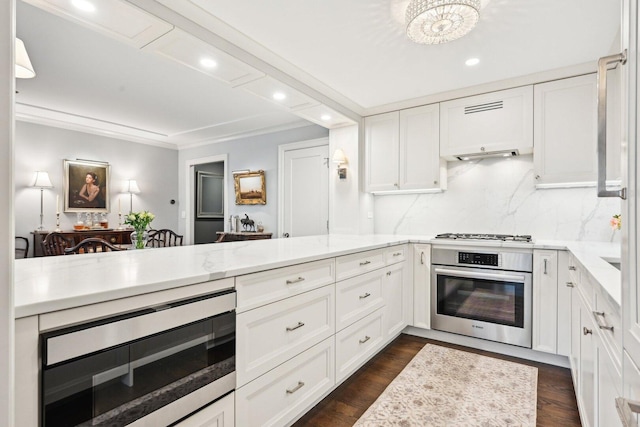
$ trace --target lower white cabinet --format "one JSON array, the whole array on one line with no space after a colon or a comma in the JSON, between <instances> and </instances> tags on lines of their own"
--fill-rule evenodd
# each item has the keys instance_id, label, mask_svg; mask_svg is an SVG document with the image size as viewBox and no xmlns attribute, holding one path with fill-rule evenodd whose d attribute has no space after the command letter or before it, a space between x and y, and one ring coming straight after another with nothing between
<instances>
[{"instance_id":1,"label":"lower white cabinet","mask_svg":"<svg viewBox=\"0 0 640 427\"><path fill-rule=\"evenodd\" d=\"M282 364L251 382L236 390L236 425L244 427L260 427L288 425L293 420L308 410L310 405L314 403L335 385L334 366L335 355L334 348L334 337L332 336Z\"/></svg>"},{"instance_id":2,"label":"lower white cabinet","mask_svg":"<svg viewBox=\"0 0 640 427\"><path fill-rule=\"evenodd\" d=\"M431 268L431 245L427 244L415 244L413 248L413 321L410 325L425 329L430 329L430 317L431 295L430 288Z\"/></svg>"},{"instance_id":3,"label":"lower white cabinet","mask_svg":"<svg viewBox=\"0 0 640 427\"><path fill-rule=\"evenodd\" d=\"M236 318L236 335L237 341L236 364L237 384L241 386L261 375L318 342L334 335L335 331L334 286L330 285L301 294L287 299L238 314Z\"/></svg>"},{"instance_id":4,"label":"lower white cabinet","mask_svg":"<svg viewBox=\"0 0 640 427\"><path fill-rule=\"evenodd\" d=\"M374 312L341 331L336 334L336 382L339 383L351 374L380 349L384 342L383 313L383 307Z\"/></svg>"},{"instance_id":5,"label":"lower white cabinet","mask_svg":"<svg viewBox=\"0 0 640 427\"><path fill-rule=\"evenodd\" d=\"M535 350L556 354L557 348L558 306L558 262L556 250L534 250L533 259L534 264L533 273L533 313L532 348Z\"/></svg>"},{"instance_id":6,"label":"lower white cabinet","mask_svg":"<svg viewBox=\"0 0 640 427\"><path fill-rule=\"evenodd\" d=\"M580 338L580 362L579 373L580 379L577 394L578 405L580 410L583 427L595 427L594 419L595 415L596 395L596 359L595 361L597 332L594 327L590 312L587 307L581 307L581 325L582 334Z\"/></svg>"},{"instance_id":7,"label":"lower white cabinet","mask_svg":"<svg viewBox=\"0 0 640 427\"><path fill-rule=\"evenodd\" d=\"M175 427L235 427L235 394L231 393L209 405L192 415L188 418L176 424Z\"/></svg>"},{"instance_id":8,"label":"lower white cabinet","mask_svg":"<svg viewBox=\"0 0 640 427\"><path fill-rule=\"evenodd\" d=\"M413 307L412 290L409 271L405 263L391 265L384 270L383 297L385 304L385 338L390 338L400 333L411 321L413 316L412 312Z\"/></svg>"},{"instance_id":9,"label":"lower white cabinet","mask_svg":"<svg viewBox=\"0 0 640 427\"><path fill-rule=\"evenodd\" d=\"M336 330L339 331L365 316L382 307L385 302L382 295L385 278L379 270L364 274L336 283Z\"/></svg>"},{"instance_id":10,"label":"lower white cabinet","mask_svg":"<svg viewBox=\"0 0 640 427\"><path fill-rule=\"evenodd\" d=\"M613 425L619 425L618 416L615 401L616 397L622 396L622 375L613 362L613 355L608 354L607 347L604 343L598 342L596 346L597 372L597 382L598 386L597 393L597 412L598 426L603 427Z\"/></svg>"}]
</instances>

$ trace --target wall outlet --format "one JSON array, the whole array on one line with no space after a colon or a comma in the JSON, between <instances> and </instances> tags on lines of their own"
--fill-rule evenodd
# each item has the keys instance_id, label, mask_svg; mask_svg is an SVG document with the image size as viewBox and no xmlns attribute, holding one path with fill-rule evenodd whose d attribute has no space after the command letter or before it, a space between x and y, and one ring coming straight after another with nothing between
<instances>
[{"instance_id":1,"label":"wall outlet","mask_svg":"<svg viewBox=\"0 0 640 427\"><path fill-rule=\"evenodd\" d=\"M373 219L373 212L369 211L368 213L367 211L367 218L369 219Z\"/></svg>"}]
</instances>

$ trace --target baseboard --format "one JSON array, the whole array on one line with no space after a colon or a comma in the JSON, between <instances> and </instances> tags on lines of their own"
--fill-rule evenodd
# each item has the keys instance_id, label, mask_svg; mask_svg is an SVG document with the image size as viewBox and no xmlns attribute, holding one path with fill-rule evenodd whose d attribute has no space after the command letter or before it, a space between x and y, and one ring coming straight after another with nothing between
<instances>
[{"instance_id":1,"label":"baseboard","mask_svg":"<svg viewBox=\"0 0 640 427\"><path fill-rule=\"evenodd\" d=\"M525 348L495 342L451 333L407 326L402 333L464 346L505 355L566 368L570 368L569 357L545 353Z\"/></svg>"}]
</instances>

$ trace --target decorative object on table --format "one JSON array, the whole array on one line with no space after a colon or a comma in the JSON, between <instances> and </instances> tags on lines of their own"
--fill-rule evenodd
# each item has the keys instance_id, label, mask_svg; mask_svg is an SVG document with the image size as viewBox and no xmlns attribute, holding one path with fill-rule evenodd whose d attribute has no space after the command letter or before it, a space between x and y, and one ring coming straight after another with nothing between
<instances>
[{"instance_id":1,"label":"decorative object on table","mask_svg":"<svg viewBox=\"0 0 640 427\"><path fill-rule=\"evenodd\" d=\"M141 192L137 184L137 180L130 179L126 181L124 192L129 194L130 196L130 208L129 213L133 212L132 202L133 198L133 194L137 194Z\"/></svg>"},{"instance_id":2,"label":"decorative object on table","mask_svg":"<svg viewBox=\"0 0 640 427\"><path fill-rule=\"evenodd\" d=\"M135 249L143 249L145 246L148 239L148 234L146 230L149 225L154 219L155 215L147 211L143 211L139 212L133 212L127 215L125 219L125 224L131 225L135 231L131 235L131 240L132 244Z\"/></svg>"},{"instance_id":3,"label":"decorative object on table","mask_svg":"<svg viewBox=\"0 0 640 427\"><path fill-rule=\"evenodd\" d=\"M110 167L108 163L99 161L77 160L64 160L65 181L64 186L64 212L109 212L109 185Z\"/></svg>"},{"instance_id":4,"label":"decorative object on table","mask_svg":"<svg viewBox=\"0 0 640 427\"><path fill-rule=\"evenodd\" d=\"M255 222L249 218L247 214L245 214L245 218L241 219L242 226L245 232L246 231L255 231Z\"/></svg>"},{"instance_id":5,"label":"decorative object on table","mask_svg":"<svg viewBox=\"0 0 640 427\"><path fill-rule=\"evenodd\" d=\"M265 175L263 170L250 172L234 173L234 178L236 198L236 205L266 204L266 192Z\"/></svg>"},{"instance_id":6,"label":"decorative object on table","mask_svg":"<svg viewBox=\"0 0 640 427\"><path fill-rule=\"evenodd\" d=\"M76 215L76 221L73 226L73 229L77 231L83 230L84 228L84 222L82 219L82 215L79 211Z\"/></svg>"},{"instance_id":7,"label":"decorative object on table","mask_svg":"<svg viewBox=\"0 0 640 427\"><path fill-rule=\"evenodd\" d=\"M258 222L257 227L257 231L261 233L264 232L264 227L262 223L263 222Z\"/></svg>"},{"instance_id":8,"label":"decorative object on table","mask_svg":"<svg viewBox=\"0 0 640 427\"><path fill-rule=\"evenodd\" d=\"M610 225L613 230L621 230L622 220L621 214L614 214L610 221Z\"/></svg>"},{"instance_id":9,"label":"decorative object on table","mask_svg":"<svg viewBox=\"0 0 640 427\"><path fill-rule=\"evenodd\" d=\"M36 171L33 184L30 186L32 187L40 189L40 224L37 230L42 232L43 228L43 192L45 188L53 188L52 184L49 177L48 172L42 171Z\"/></svg>"},{"instance_id":10,"label":"decorative object on table","mask_svg":"<svg viewBox=\"0 0 640 427\"><path fill-rule=\"evenodd\" d=\"M197 171L197 189L196 214L197 218L224 218L224 176L222 175L204 171Z\"/></svg>"}]
</instances>

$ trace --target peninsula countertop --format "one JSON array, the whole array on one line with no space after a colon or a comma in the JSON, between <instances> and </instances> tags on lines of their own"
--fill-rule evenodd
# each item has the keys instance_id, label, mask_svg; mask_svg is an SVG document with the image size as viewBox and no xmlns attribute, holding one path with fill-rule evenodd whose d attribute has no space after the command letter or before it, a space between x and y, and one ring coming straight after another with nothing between
<instances>
[{"instance_id":1,"label":"peninsula countertop","mask_svg":"<svg viewBox=\"0 0 640 427\"><path fill-rule=\"evenodd\" d=\"M405 243L447 244L430 236L374 235L323 235L318 236L199 245L79 255L21 259L15 261L15 317L19 318L194 284L338 256ZM620 245L616 243L542 241L518 247L542 249L569 249L602 286L616 301L620 302L620 272L603 259L615 259L620 257ZM508 246L501 243L487 244L483 242L480 246Z\"/></svg>"}]
</instances>

